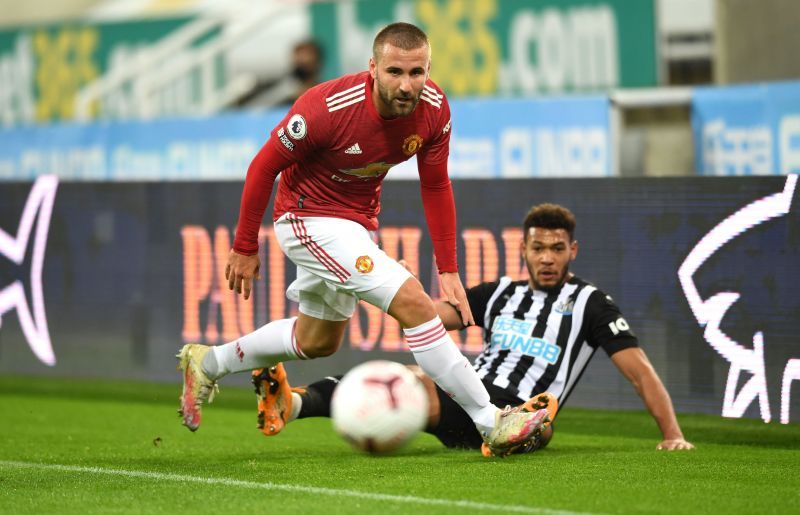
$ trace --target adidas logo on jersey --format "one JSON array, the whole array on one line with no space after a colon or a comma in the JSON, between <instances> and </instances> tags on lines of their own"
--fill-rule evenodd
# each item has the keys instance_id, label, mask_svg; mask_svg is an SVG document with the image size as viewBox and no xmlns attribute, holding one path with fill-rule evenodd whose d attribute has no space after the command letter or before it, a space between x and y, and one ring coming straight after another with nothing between
<instances>
[{"instance_id":1,"label":"adidas logo on jersey","mask_svg":"<svg viewBox=\"0 0 800 515\"><path fill-rule=\"evenodd\" d=\"M362 151L358 143L355 143L355 144L346 149L345 152L347 154L362 154Z\"/></svg>"}]
</instances>

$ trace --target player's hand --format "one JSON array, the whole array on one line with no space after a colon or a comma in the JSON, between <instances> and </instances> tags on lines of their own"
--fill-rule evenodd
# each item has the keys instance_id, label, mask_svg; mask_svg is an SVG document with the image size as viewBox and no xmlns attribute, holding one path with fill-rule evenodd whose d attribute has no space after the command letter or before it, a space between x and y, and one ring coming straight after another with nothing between
<instances>
[{"instance_id":1,"label":"player's hand","mask_svg":"<svg viewBox=\"0 0 800 515\"><path fill-rule=\"evenodd\" d=\"M443 299L445 300L457 310L461 316L462 322L465 327L475 325L474 319L467 299L465 290L457 273L449 273L445 272L440 274L440 281Z\"/></svg>"},{"instance_id":2,"label":"player's hand","mask_svg":"<svg viewBox=\"0 0 800 515\"><path fill-rule=\"evenodd\" d=\"M251 295L253 279L259 279L260 261L258 254L248 256L240 254L231 249L225 271L225 277L228 281L229 288L239 294L243 292L243 297L246 301Z\"/></svg>"},{"instance_id":3,"label":"player's hand","mask_svg":"<svg viewBox=\"0 0 800 515\"><path fill-rule=\"evenodd\" d=\"M656 449L659 450L665 450L669 451L678 450L690 450L695 449L694 445L687 441L682 438L677 438L675 439L666 439L659 443Z\"/></svg>"}]
</instances>

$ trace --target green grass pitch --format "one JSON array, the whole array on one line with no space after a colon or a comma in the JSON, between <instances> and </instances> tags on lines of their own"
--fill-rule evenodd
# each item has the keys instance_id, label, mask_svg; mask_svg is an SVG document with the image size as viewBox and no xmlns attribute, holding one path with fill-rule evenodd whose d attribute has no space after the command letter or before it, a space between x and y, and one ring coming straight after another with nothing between
<instances>
[{"instance_id":1,"label":"green grass pitch","mask_svg":"<svg viewBox=\"0 0 800 515\"><path fill-rule=\"evenodd\" d=\"M694 415L680 416L687 438L698 446L696 452L655 452L659 432L645 412L617 412L568 408L559 416L557 432L549 448L535 454L499 459L483 459L478 452L447 450L429 435L420 436L398 454L379 458L357 453L333 433L327 419L296 421L277 437L265 438L255 428L254 396L248 390L224 387L216 402L205 410L203 426L194 435L181 426L176 413L179 385L0 377L0 513L290 513L331 515L341 513L565 513L800 513L800 426Z\"/></svg>"}]
</instances>

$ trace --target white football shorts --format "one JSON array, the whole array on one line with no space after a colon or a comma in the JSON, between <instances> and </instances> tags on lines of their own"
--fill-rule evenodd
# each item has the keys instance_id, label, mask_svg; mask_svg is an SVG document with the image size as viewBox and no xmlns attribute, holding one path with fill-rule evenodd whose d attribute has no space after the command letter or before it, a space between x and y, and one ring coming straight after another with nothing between
<instances>
[{"instance_id":1,"label":"white football shorts","mask_svg":"<svg viewBox=\"0 0 800 515\"><path fill-rule=\"evenodd\" d=\"M328 217L301 217L287 212L274 223L275 234L284 253L297 267L297 278L289 285L286 294L289 299L298 302L301 313L320 319L335 321L347 320L351 317L360 298L386 312L397 291L412 274L378 247L367 230L358 223L344 219Z\"/></svg>"}]
</instances>

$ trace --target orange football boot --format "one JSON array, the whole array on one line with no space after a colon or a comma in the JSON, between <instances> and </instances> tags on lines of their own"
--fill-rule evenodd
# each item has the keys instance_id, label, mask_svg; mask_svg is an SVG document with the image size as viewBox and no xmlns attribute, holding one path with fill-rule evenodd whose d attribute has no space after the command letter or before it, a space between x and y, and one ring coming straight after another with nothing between
<instances>
[{"instance_id":1,"label":"orange football boot","mask_svg":"<svg viewBox=\"0 0 800 515\"><path fill-rule=\"evenodd\" d=\"M252 372L252 380L258 400L258 427L265 436L272 436L278 434L285 426L291 413L292 405L292 389L289 384L285 370L281 362L272 367L261 369L257 369Z\"/></svg>"},{"instance_id":2,"label":"orange football boot","mask_svg":"<svg viewBox=\"0 0 800 515\"><path fill-rule=\"evenodd\" d=\"M522 405L522 410L531 412L540 409L547 409L550 421L545 423L545 428L549 427L556 417L558 410L558 400L551 392L544 392L531 398Z\"/></svg>"}]
</instances>

